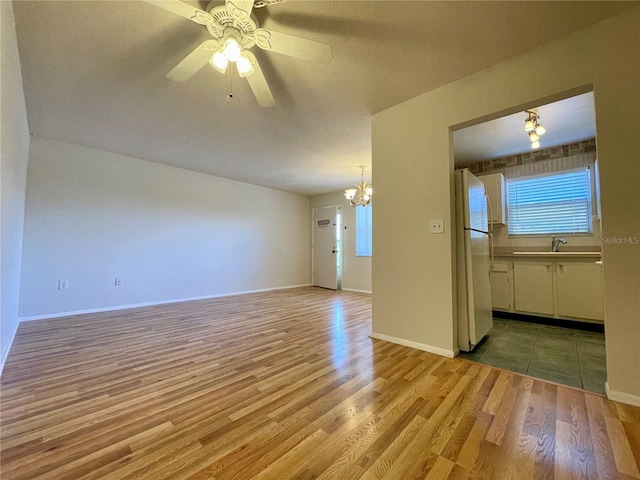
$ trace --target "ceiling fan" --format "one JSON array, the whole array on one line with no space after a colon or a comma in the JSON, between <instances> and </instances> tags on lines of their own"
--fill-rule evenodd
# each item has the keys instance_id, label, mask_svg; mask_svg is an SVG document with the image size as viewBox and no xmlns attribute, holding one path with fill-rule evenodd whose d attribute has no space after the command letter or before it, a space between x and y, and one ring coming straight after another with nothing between
<instances>
[{"instance_id":1,"label":"ceiling fan","mask_svg":"<svg viewBox=\"0 0 640 480\"><path fill-rule=\"evenodd\" d=\"M215 0L209 3L206 11L193 7L179 0L143 0L146 2L205 26L213 38L202 43L167 74L167 78L175 82L186 82L206 64L210 63L215 69L222 73L226 72L228 67L235 65L239 75L246 78L260 107L270 107L276 103L255 56L249 49L256 45L262 49L306 60L329 63L332 57L332 50L330 45L282 33L275 32L259 27L258 21L252 11L254 7L254 0L226 0L224 6ZM272 0L257 0L256 6L263 6L276 2Z\"/></svg>"}]
</instances>

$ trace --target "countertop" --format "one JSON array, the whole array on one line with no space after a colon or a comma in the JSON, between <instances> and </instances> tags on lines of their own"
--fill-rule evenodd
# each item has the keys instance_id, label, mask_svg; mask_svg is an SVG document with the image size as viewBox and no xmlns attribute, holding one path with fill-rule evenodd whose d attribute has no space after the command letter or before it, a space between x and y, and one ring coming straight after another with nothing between
<instances>
[{"instance_id":1,"label":"countertop","mask_svg":"<svg viewBox=\"0 0 640 480\"><path fill-rule=\"evenodd\" d=\"M601 252L593 251L561 251L557 252L543 251L520 251L518 252L495 252L493 256L498 257L523 258L594 258L601 259Z\"/></svg>"}]
</instances>

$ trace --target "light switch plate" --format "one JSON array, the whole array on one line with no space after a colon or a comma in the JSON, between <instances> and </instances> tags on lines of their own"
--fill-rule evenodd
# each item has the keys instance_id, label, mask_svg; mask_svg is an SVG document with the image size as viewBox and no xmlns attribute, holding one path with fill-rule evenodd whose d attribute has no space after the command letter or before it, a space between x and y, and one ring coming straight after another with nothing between
<instances>
[{"instance_id":1,"label":"light switch plate","mask_svg":"<svg viewBox=\"0 0 640 480\"><path fill-rule=\"evenodd\" d=\"M432 234L440 234L444 233L444 220L442 219L431 219L429 225L429 233Z\"/></svg>"}]
</instances>

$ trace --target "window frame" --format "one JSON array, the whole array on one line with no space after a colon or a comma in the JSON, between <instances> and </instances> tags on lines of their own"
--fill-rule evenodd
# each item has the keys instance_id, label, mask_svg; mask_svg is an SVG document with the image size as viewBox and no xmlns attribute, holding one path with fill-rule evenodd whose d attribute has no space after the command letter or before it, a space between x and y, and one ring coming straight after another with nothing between
<instances>
[{"instance_id":1,"label":"window frame","mask_svg":"<svg viewBox=\"0 0 640 480\"><path fill-rule=\"evenodd\" d=\"M517 239L518 238L543 238L562 235L568 237L590 237L594 236L594 217L593 206L596 201L596 192L594 188L594 170L591 165L535 174L507 178L505 184L506 192L507 214L507 229L509 238ZM537 178L558 176L560 175L584 171L587 173L587 190L588 194L587 205L588 218L587 223L588 231L584 232L555 232L517 233L513 233L510 229L512 224L510 215L509 200L509 185L511 182Z\"/></svg>"},{"instance_id":2,"label":"window frame","mask_svg":"<svg viewBox=\"0 0 640 480\"><path fill-rule=\"evenodd\" d=\"M372 205L368 205L366 206L356 206L355 219L355 257L372 257ZM366 209L370 209L366 219L365 220L365 225L360 224L362 221L359 212L363 214L367 212L366 210L357 210L360 209ZM360 247L363 236L365 236L365 245Z\"/></svg>"}]
</instances>

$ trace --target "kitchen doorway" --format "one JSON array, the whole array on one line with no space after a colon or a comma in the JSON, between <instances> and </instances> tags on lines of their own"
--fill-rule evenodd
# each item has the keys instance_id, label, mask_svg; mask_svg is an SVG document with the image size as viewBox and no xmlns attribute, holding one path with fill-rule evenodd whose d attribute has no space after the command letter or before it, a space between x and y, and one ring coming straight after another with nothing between
<instances>
[{"instance_id":1,"label":"kitchen doorway","mask_svg":"<svg viewBox=\"0 0 640 480\"><path fill-rule=\"evenodd\" d=\"M526 107L510 115L453 131L455 169L466 168L485 183L489 206L489 229L492 239L490 268L493 326L483 341L470 352L460 353L463 358L603 394L606 377L601 220L595 120L595 106L592 92L585 92L556 102Z\"/></svg>"}]
</instances>

